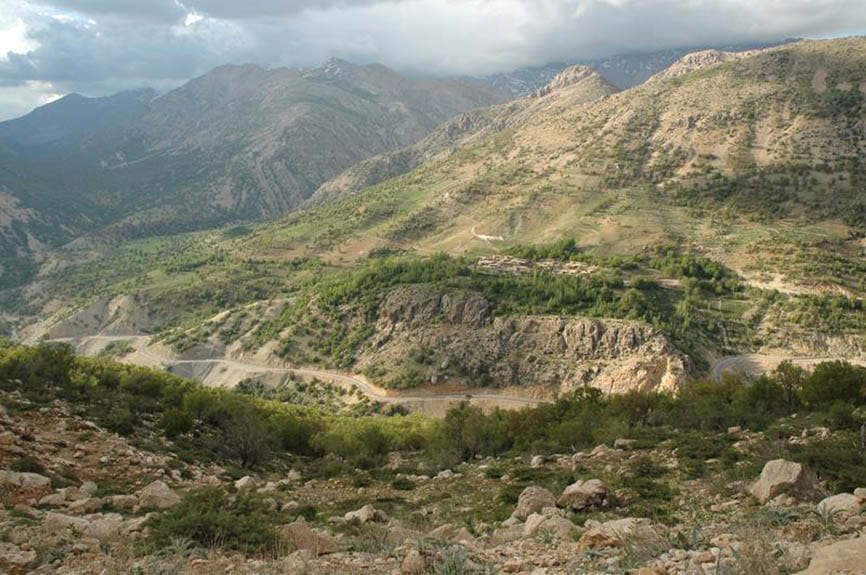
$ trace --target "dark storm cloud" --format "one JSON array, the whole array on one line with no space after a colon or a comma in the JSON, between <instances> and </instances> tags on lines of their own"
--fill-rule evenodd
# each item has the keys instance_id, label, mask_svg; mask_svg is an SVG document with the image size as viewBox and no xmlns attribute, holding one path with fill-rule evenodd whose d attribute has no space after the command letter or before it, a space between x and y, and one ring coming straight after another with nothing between
<instances>
[{"instance_id":1,"label":"dark storm cloud","mask_svg":"<svg viewBox=\"0 0 866 575\"><path fill-rule=\"evenodd\" d=\"M163 90L222 63L254 62L263 65L309 66L333 55L360 62L378 61L402 70L425 74L486 74L525 66L655 49L782 39L786 37L839 35L866 30L866 2L860 0L242 0L0 0L0 119L27 106L26 95L30 89L36 104L53 94L75 91L93 95L147 85Z\"/></svg>"}]
</instances>

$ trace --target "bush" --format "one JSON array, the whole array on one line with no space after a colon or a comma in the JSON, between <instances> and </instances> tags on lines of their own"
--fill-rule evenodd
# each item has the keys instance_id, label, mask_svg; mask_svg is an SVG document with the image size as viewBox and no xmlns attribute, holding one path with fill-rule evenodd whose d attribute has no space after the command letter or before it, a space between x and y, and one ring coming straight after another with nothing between
<instances>
[{"instance_id":1,"label":"bush","mask_svg":"<svg viewBox=\"0 0 866 575\"><path fill-rule=\"evenodd\" d=\"M240 495L232 499L219 487L204 487L189 491L177 505L149 522L150 533L149 540L157 548L166 546L175 538L184 538L206 547L217 547L251 553L275 551L278 545L277 516L256 495Z\"/></svg>"},{"instance_id":2,"label":"bush","mask_svg":"<svg viewBox=\"0 0 866 575\"><path fill-rule=\"evenodd\" d=\"M160 423L160 426L168 438L173 438L186 433L192 430L194 423L192 416L182 409L171 409L163 413Z\"/></svg>"},{"instance_id":3,"label":"bush","mask_svg":"<svg viewBox=\"0 0 866 575\"><path fill-rule=\"evenodd\" d=\"M391 487L397 490L409 491L415 489L415 484L410 480L406 478L396 478L391 483Z\"/></svg>"},{"instance_id":4,"label":"bush","mask_svg":"<svg viewBox=\"0 0 866 575\"><path fill-rule=\"evenodd\" d=\"M10 464L10 470L23 473L32 473L43 474L47 471L42 464L32 457L21 457Z\"/></svg>"},{"instance_id":5,"label":"bush","mask_svg":"<svg viewBox=\"0 0 866 575\"><path fill-rule=\"evenodd\" d=\"M807 378L800 392L800 398L805 405L814 410L826 408L837 402L847 402L853 405L862 405L866 399L864 392L866 388L866 368L855 366L842 361L820 363Z\"/></svg>"}]
</instances>

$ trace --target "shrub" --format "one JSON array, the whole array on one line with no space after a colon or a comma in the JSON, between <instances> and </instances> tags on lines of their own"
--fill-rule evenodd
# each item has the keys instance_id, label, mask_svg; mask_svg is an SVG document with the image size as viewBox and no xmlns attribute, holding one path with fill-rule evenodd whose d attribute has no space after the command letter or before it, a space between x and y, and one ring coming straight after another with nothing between
<instances>
[{"instance_id":1,"label":"shrub","mask_svg":"<svg viewBox=\"0 0 866 575\"><path fill-rule=\"evenodd\" d=\"M848 402L855 405L864 404L866 387L866 368L855 366L843 361L835 361L820 363L806 380L800 392L800 398L805 405L812 409L820 409L828 407L836 402Z\"/></svg>"},{"instance_id":2,"label":"shrub","mask_svg":"<svg viewBox=\"0 0 866 575\"><path fill-rule=\"evenodd\" d=\"M150 531L149 540L155 547L167 546L173 538L186 538L206 547L218 547L252 553L274 551L278 544L277 515L268 509L261 499L254 495L239 495L232 500L221 488L209 486L192 490L185 495L179 504L149 522Z\"/></svg>"},{"instance_id":3,"label":"shrub","mask_svg":"<svg viewBox=\"0 0 866 575\"><path fill-rule=\"evenodd\" d=\"M47 471L42 464L32 457L21 457L10 464L10 470L23 473L34 473L43 474Z\"/></svg>"},{"instance_id":4,"label":"shrub","mask_svg":"<svg viewBox=\"0 0 866 575\"><path fill-rule=\"evenodd\" d=\"M391 487L397 490L409 491L415 489L415 485L411 480L402 477L394 479L391 483Z\"/></svg>"},{"instance_id":5,"label":"shrub","mask_svg":"<svg viewBox=\"0 0 866 575\"><path fill-rule=\"evenodd\" d=\"M181 409L170 409L164 412L160 422L160 426L168 438L173 438L191 431L193 427L194 421L191 415L187 412Z\"/></svg>"}]
</instances>

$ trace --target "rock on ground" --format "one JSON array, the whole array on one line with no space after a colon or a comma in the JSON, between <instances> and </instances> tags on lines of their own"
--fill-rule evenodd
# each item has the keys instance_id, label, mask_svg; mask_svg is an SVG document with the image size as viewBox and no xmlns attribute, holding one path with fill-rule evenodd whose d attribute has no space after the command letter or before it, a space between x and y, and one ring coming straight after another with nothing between
<instances>
[{"instance_id":1,"label":"rock on ground","mask_svg":"<svg viewBox=\"0 0 866 575\"><path fill-rule=\"evenodd\" d=\"M866 535L853 539L839 542L817 549L812 558L808 568L797 575L825 575L829 574L866 575Z\"/></svg>"},{"instance_id":2,"label":"rock on ground","mask_svg":"<svg viewBox=\"0 0 866 575\"><path fill-rule=\"evenodd\" d=\"M607 502L608 490L604 483L597 479L592 479L588 480L579 480L566 488L557 502L560 507L570 508L579 511L605 506Z\"/></svg>"},{"instance_id":3,"label":"rock on ground","mask_svg":"<svg viewBox=\"0 0 866 575\"><path fill-rule=\"evenodd\" d=\"M763 504L779 495L797 489L809 488L809 475L801 464L780 459L766 462L759 479L749 488L750 493Z\"/></svg>"},{"instance_id":4,"label":"rock on ground","mask_svg":"<svg viewBox=\"0 0 866 575\"><path fill-rule=\"evenodd\" d=\"M522 491L519 497L517 506L511 516L523 521L529 516L534 513L539 513L546 507L552 507L556 505L556 500L552 494L547 490L541 487L533 486L529 486Z\"/></svg>"},{"instance_id":5,"label":"rock on ground","mask_svg":"<svg viewBox=\"0 0 866 575\"><path fill-rule=\"evenodd\" d=\"M283 537L298 550L306 550L316 555L321 555L335 553L338 549L337 541L334 537L323 531L311 528L303 519L298 519L294 523L284 526L282 530Z\"/></svg>"},{"instance_id":6,"label":"rock on ground","mask_svg":"<svg viewBox=\"0 0 866 575\"><path fill-rule=\"evenodd\" d=\"M143 508L153 507L163 509L172 507L180 502L181 498L163 481L157 480L148 485L138 492L139 499L139 503Z\"/></svg>"}]
</instances>

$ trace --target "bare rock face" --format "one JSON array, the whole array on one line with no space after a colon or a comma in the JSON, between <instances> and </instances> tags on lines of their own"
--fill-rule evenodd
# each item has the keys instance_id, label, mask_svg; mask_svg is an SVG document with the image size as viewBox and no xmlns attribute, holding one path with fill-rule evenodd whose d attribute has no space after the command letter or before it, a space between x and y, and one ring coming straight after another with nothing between
<instances>
[{"instance_id":1,"label":"bare rock face","mask_svg":"<svg viewBox=\"0 0 866 575\"><path fill-rule=\"evenodd\" d=\"M180 502L181 498L163 481L157 480L148 485L139 492L139 503L143 508L153 507L163 509L172 507Z\"/></svg>"},{"instance_id":2,"label":"bare rock face","mask_svg":"<svg viewBox=\"0 0 866 575\"><path fill-rule=\"evenodd\" d=\"M547 490L541 487L533 486L529 486L523 490L519 497L517 506L512 514L513 517L522 521L526 520L529 516L535 513L540 513L545 507L552 507L556 505L556 500L552 494Z\"/></svg>"},{"instance_id":3,"label":"bare rock face","mask_svg":"<svg viewBox=\"0 0 866 575\"><path fill-rule=\"evenodd\" d=\"M515 386L541 386L565 392L590 385L612 394L634 389L667 391L676 389L686 376L689 361L659 331L644 323L620 320L541 316L496 317L491 303L480 294L462 291L448 291L418 286L396 288L383 300L369 351L359 359L359 367L380 366L392 373L398 373L414 350L434 350L435 356L430 361L426 376L433 383L453 379L471 381L476 384L504 387Z\"/></svg>"},{"instance_id":4,"label":"bare rock face","mask_svg":"<svg viewBox=\"0 0 866 575\"><path fill-rule=\"evenodd\" d=\"M807 488L810 483L810 475L806 472L801 464L780 459L766 462L759 479L749 488L750 493L762 503L766 503L777 496L798 489Z\"/></svg>"},{"instance_id":5,"label":"bare rock face","mask_svg":"<svg viewBox=\"0 0 866 575\"><path fill-rule=\"evenodd\" d=\"M570 508L577 511L581 511L599 507L603 507L607 505L608 489L604 483L597 479L591 479L589 480L579 480L566 488L560 497L557 502L560 507Z\"/></svg>"}]
</instances>

